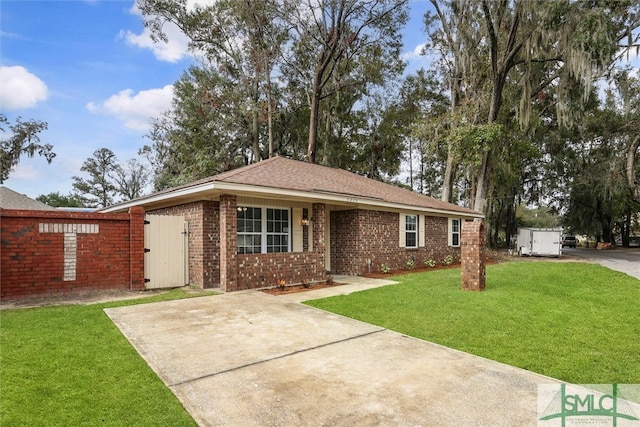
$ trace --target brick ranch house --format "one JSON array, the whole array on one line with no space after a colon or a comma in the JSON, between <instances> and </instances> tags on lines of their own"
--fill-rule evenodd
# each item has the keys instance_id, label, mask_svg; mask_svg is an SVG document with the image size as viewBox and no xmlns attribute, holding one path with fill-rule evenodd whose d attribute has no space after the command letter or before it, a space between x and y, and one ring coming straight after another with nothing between
<instances>
[{"instance_id":1,"label":"brick ranch house","mask_svg":"<svg viewBox=\"0 0 640 427\"><path fill-rule=\"evenodd\" d=\"M183 216L188 223L189 283L203 288L220 287L223 292L272 286L285 279L286 284L326 280L327 274L359 275L369 271L380 271L383 264L392 269L406 268L409 258L418 266L428 259L441 260L448 255L459 256L462 221L484 218L481 213L343 170L281 157L273 158L106 208L101 212L124 212L133 207L142 206L147 214Z\"/></svg>"}]
</instances>

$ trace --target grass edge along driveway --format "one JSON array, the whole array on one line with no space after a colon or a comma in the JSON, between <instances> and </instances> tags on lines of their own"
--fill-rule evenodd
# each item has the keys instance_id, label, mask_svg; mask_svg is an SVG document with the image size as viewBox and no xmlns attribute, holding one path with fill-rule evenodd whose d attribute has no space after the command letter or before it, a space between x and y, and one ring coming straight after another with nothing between
<instances>
[{"instance_id":1,"label":"grass edge along driveway","mask_svg":"<svg viewBox=\"0 0 640 427\"><path fill-rule=\"evenodd\" d=\"M45 425L49 426L94 425L108 426L147 425L195 426L195 422L178 400L144 361L103 311L105 308L199 296L177 289L153 297L89 305L72 305L19 309L0 310L0 426Z\"/></svg>"},{"instance_id":2,"label":"grass edge along driveway","mask_svg":"<svg viewBox=\"0 0 640 427\"><path fill-rule=\"evenodd\" d=\"M453 269L411 274L393 277L399 284L346 295L311 301L306 304L415 337L572 383L581 384L640 384L640 280L595 264L516 261L487 266L486 289L483 293L460 291L460 269Z\"/></svg>"}]
</instances>

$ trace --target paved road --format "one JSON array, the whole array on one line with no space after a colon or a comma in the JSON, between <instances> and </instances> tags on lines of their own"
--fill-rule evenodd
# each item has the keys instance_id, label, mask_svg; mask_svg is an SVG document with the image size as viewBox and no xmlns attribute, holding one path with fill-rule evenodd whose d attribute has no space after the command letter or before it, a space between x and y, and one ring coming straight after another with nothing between
<instances>
[{"instance_id":1,"label":"paved road","mask_svg":"<svg viewBox=\"0 0 640 427\"><path fill-rule=\"evenodd\" d=\"M602 250L579 248L574 249L570 248L564 248L563 253L569 255L575 256L604 266L611 269L625 273L636 278L640 279L640 248L606 250Z\"/></svg>"}]
</instances>

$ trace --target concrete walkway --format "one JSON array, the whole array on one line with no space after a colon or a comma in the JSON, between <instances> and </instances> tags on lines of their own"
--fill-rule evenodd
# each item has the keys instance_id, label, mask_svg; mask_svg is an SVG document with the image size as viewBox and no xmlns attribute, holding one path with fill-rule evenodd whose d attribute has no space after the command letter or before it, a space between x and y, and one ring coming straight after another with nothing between
<instances>
[{"instance_id":1,"label":"concrete walkway","mask_svg":"<svg viewBox=\"0 0 640 427\"><path fill-rule=\"evenodd\" d=\"M558 383L552 379L523 370L399 334L385 329L299 304L300 300L352 292L391 283L371 279L335 277L336 282L351 281L348 285L283 296L273 296L254 291L109 309L105 311L148 363L201 426L428 426L537 426L537 385Z\"/></svg>"}]
</instances>

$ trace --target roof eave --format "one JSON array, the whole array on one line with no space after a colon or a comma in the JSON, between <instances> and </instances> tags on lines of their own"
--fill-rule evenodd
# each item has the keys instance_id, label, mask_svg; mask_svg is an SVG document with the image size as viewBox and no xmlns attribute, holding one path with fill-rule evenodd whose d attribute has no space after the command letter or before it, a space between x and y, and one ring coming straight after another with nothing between
<instances>
[{"instance_id":1,"label":"roof eave","mask_svg":"<svg viewBox=\"0 0 640 427\"><path fill-rule=\"evenodd\" d=\"M127 210L131 207L143 205L158 204L172 199L197 195L199 193L206 193L214 191L218 193L247 194L271 198L275 197L312 201L317 202L329 202L340 205L358 207L363 206L405 211L414 211L449 216L454 216L465 218L484 218L483 214L453 210L430 208L421 206L390 202L351 195L343 195L311 191L295 190L244 184L214 181L162 194L153 195L100 210L103 212L118 212Z\"/></svg>"}]
</instances>

